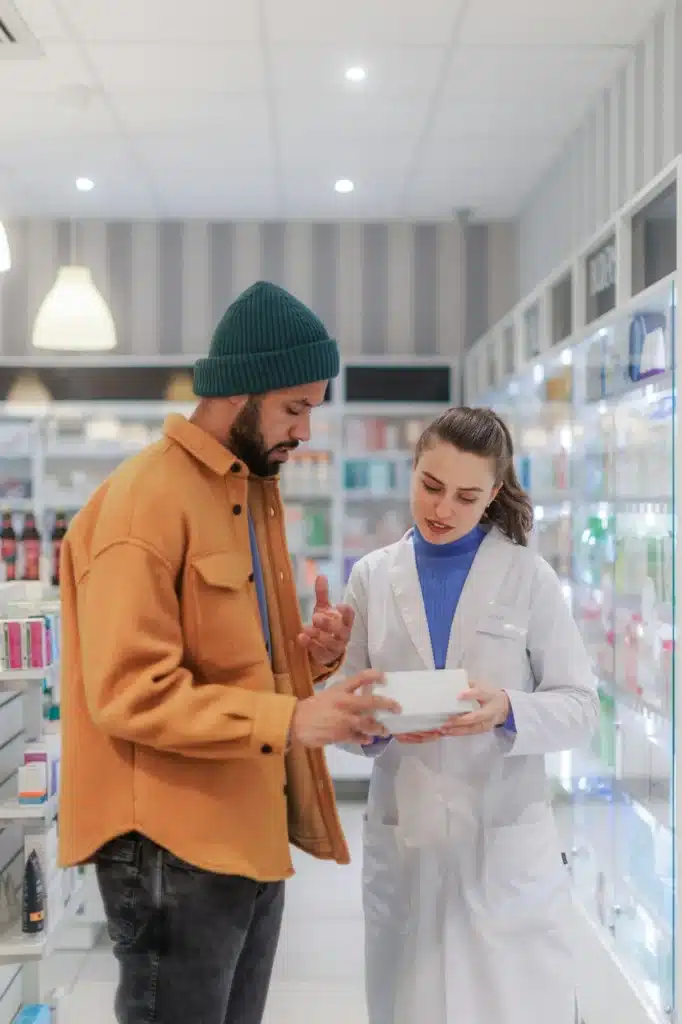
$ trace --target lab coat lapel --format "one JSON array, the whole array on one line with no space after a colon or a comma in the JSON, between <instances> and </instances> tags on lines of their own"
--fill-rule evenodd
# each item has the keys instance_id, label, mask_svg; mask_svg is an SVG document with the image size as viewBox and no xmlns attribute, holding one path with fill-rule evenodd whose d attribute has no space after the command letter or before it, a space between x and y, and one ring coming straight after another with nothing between
<instances>
[{"instance_id":1,"label":"lab coat lapel","mask_svg":"<svg viewBox=\"0 0 682 1024\"><path fill-rule=\"evenodd\" d=\"M417 568L411 533L408 533L395 547L389 569L390 579L398 610L407 630L409 636L425 667L431 670L435 668L430 636Z\"/></svg>"},{"instance_id":2,"label":"lab coat lapel","mask_svg":"<svg viewBox=\"0 0 682 1024\"><path fill-rule=\"evenodd\" d=\"M512 564L514 551L514 545L496 529L492 528L480 546L462 591L457 607L450 637L446 667L450 670L464 666L468 649L474 638L480 622L489 611Z\"/></svg>"}]
</instances>

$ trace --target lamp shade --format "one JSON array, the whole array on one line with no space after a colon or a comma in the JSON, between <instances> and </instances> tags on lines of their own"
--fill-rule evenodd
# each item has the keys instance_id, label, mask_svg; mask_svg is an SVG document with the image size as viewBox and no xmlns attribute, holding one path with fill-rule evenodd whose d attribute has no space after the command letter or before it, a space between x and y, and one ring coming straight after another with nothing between
<instances>
[{"instance_id":1,"label":"lamp shade","mask_svg":"<svg viewBox=\"0 0 682 1024\"><path fill-rule=\"evenodd\" d=\"M44 299L36 317L33 330L33 346L39 349L55 351L106 351L115 348L117 343L115 325L109 307L95 286L88 268L79 266L67 266L60 268L54 285Z\"/></svg>"},{"instance_id":2,"label":"lamp shade","mask_svg":"<svg viewBox=\"0 0 682 1024\"><path fill-rule=\"evenodd\" d=\"M195 400L195 395L193 389L193 380L191 375L186 372L174 373L166 389L164 396L166 401L180 403L191 402Z\"/></svg>"},{"instance_id":3,"label":"lamp shade","mask_svg":"<svg viewBox=\"0 0 682 1024\"><path fill-rule=\"evenodd\" d=\"M0 273L6 272L11 269L11 256L8 237L4 226L0 221Z\"/></svg>"},{"instance_id":4,"label":"lamp shade","mask_svg":"<svg viewBox=\"0 0 682 1024\"><path fill-rule=\"evenodd\" d=\"M50 393L37 374L28 372L19 374L13 381L5 401L14 407L21 407L30 410L46 407L51 401Z\"/></svg>"}]
</instances>

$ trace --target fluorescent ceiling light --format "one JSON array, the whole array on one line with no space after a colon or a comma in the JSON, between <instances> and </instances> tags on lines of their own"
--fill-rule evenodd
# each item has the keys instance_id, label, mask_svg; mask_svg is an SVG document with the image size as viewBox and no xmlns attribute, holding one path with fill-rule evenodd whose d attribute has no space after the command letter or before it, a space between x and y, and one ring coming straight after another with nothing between
<instances>
[{"instance_id":1,"label":"fluorescent ceiling light","mask_svg":"<svg viewBox=\"0 0 682 1024\"><path fill-rule=\"evenodd\" d=\"M367 76L366 70L360 66L355 66L347 68L345 75L347 80L353 83L358 83L364 81Z\"/></svg>"},{"instance_id":2,"label":"fluorescent ceiling light","mask_svg":"<svg viewBox=\"0 0 682 1024\"><path fill-rule=\"evenodd\" d=\"M44 299L36 317L33 330L33 346L39 349L55 351L107 351L116 347L117 342L115 325L107 303L95 286L89 268L77 266L66 266L59 269L55 283Z\"/></svg>"},{"instance_id":3,"label":"fluorescent ceiling light","mask_svg":"<svg viewBox=\"0 0 682 1024\"><path fill-rule=\"evenodd\" d=\"M348 179L339 179L335 184L335 190L339 193L343 194L347 194L353 192L355 187L353 182Z\"/></svg>"},{"instance_id":4,"label":"fluorescent ceiling light","mask_svg":"<svg viewBox=\"0 0 682 1024\"><path fill-rule=\"evenodd\" d=\"M94 189L94 182L90 179L86 177L79 177L76 181L76 187L79 191L84 192L88 192Z\"/></svg>"},{"instance_id":5,"label":"fluorescent ceiling light","mask_svg":"<svg viewBox=\"0 0 682 1024\"><path fill-rule=\"evenodd\" d=\"M11 269L11 256L8 237L5 229L2 223L0 221L0 273L6 272Z\"/></svg>"}]
</instances>

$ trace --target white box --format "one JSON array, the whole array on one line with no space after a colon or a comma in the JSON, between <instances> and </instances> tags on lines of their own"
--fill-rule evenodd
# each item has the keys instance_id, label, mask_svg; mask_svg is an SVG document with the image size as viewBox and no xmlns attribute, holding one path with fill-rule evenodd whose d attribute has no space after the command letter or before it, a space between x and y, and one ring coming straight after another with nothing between
<instances>
[{"instance_id":1,"label":"white box","mask_svg":"<svg viewBox=\"0 0 682 1024\"><path fill-rule=\"evenodd\" d=\"M374 692L397 702L402 708L402 714L380 712L376 717L394 736L403 733L435 730L443 726L450 717L476 710L479 706L475 700L460 699L460 695L468 689L468 673L463 669L434 671L424 670L386 673L385 683L376 687Z\"/></svg>"}]
</instances>

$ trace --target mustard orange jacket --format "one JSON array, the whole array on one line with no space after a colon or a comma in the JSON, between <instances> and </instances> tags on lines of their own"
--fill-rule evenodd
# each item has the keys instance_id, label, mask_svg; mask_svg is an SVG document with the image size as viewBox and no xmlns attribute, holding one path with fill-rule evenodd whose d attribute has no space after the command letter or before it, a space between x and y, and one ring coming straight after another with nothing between
<instances>
[{"instance_id":1,"label":"mustard orange jacket","mask_svg":"<svg viewBox=\"0 0 682 1024\"><path fill-rule=\"evenodd\" d=\"M190 863L208 870L266 881L282 879L292 874L289 841L319 858L349 861L323 753L296 746L284 753L296 701L313 693L313 675L308 655L296 642L302 623L286 542L283 510L276 481L250 478L246 467L210 436L181 416L169 417L163 439L118 467L73 520L62 549L62 769L60 811L60 859L65 866L88 861L108 839L135 829ZM272 637L272 662L267 654L258 607L249 542L247 506L251 512L262 557Z\"/></svg>"}]
</instances>

